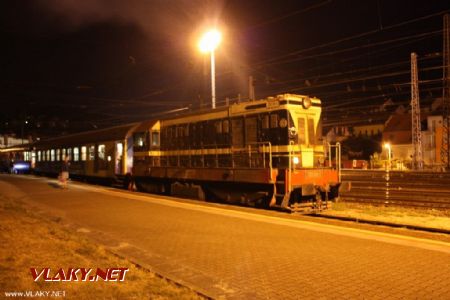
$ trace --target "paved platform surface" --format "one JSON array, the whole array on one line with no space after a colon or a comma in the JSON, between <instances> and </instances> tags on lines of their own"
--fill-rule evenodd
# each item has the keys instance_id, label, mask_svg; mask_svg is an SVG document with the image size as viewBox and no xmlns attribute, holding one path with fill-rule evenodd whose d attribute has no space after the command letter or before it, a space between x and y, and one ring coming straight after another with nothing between
<instances>
[{"instance_id":1,"label":"paved platform surface","mask_svg":"<svg viewBox=\"0 0 450 300\"><path fill-rule=\"evenodd\" d=\"M180 202L156 196L114 191L103 188L72 183L67 191L57 188L54 181L42 178L0 175L0 193L30 201L46 211L61 217L63 221L71 223L80 232L162 275L187 285L214 298L239 299L450 299L450 244L442 242L294 220L273 215L269 216L257 212L231 210L217 206L207 206L191 202Z\"/></svg>"}]
</instances>

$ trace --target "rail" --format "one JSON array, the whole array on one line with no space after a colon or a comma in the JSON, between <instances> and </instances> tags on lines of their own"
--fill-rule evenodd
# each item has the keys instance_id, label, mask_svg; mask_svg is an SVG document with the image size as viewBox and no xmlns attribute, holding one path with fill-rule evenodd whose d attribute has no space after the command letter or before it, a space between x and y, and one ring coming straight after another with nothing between
<instances>
[{"instance_id":1,"label":"rail","mask_svg":"<svg viewBox=\"0 0 450 300\"><path fill-rule=\"evenodd\" d=\"M425 208L430 209L450 209L450 173L415 171L391 171L387 172L383 170L343 170L342 175L343 180L352 182L351 189L340 194L340 197L343 202L350 202L375 205Z\"/></svg>"}]
</instances>

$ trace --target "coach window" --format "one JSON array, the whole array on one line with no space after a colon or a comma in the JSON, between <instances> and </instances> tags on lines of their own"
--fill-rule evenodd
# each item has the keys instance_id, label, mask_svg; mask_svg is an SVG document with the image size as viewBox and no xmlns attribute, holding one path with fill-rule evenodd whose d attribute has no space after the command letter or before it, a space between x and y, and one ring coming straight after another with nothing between
<instances>
[{"instance_id":1,"label":"coach window","mask_svg":"<svg viewBox=\"0 0 450 300\"><path fill-rule=\"evenodd\" d=\"M56 149L56 161L60 161L61 160L60 153L60 149Z\"/></svg>"},{"instance_id":2,"label":"coach window","mask_svg":"<svg viewBox=\"0 0 450 300\"><path fill-rule=\"evenodd\" d=\"M55 161L55 149L52 149L50 150L51 156L50 160L53 161Z\"/></svg>"},{"instance_id":3,"label":"coach window","mask_svg":"<svg viewBox=\"0 0 450 300\"><path fill-rule=\"evenodd\" d=\"M50 150L47 150L46 153L46 161L50 161Z\"/></svg>"},{"instance_id":4,"label":"coach window","mask_svg":"<svg viewBox=\"0 0 450 300\"><path fill-rule=\"evenodd\" d=\"M160 142L159 137L160 137L160 133L157 131L153 131L152 134L152 146L156 147L159 146Z\"/></svg>"},{"instance_id":5,"label":"coach window","mask_svg":"<svg viewBox=\"0 0 450 300\"><path fill-rule=\"evenodd\" d=\"M38 151L37 154L37 161L41 161L41 151Z\"/></svg>"},{"instance_id":6,"label":"coach window","mask_svg":"<svg viewBox=\"0 0 450 300\"><path fill-rule=\"evenodd\" d=\"M93 161L94 159L95 161L95 146L93 145L89 147L89 160Z\"/></svg>"},{"instance_id":7,"label":"coach window","mask_svg":"<svg viewBox=\"0 0 450 300\"><path fill-rule=\"evenodd\" d=\"M98 156L99 160L104 160L105 158L105 145L101 144L103 145L98 145Z\"/></svg>"},{"instance_id":8,"label":"coach window","mask_svg":"<svg viewBox=\"0 0 450 300\"><path fill-rule=\"evenodd\" d=\"M67 154L68 160L73 160L72 152L72 148L67 148Z\"/></svg>"},{"instance_id":9,"label":"coach window","mask_svg":"<svg viewBox=\"0 0 450 300\"><path fill-rule=\"evenodd\" d=\"M87 148L86 146L82 146L81 149L81 161L86 161L87 155Z\"/></svg>"},{"instance_id":10,"label":"coach window","mask_svg":"<svg viewBox=\"0 0 450 300\"><path fill-rule=\"evenodd\" d=\"M74 147L73 150L73 160L75 161L79 161L79 149L78 147Z\"/></svg>"}]
</instances>

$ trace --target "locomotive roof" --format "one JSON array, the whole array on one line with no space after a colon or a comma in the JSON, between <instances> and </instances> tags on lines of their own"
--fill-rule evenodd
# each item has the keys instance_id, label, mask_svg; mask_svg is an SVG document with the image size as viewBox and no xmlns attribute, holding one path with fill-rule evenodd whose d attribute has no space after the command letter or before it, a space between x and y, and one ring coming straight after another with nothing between
<instances>
[{"instance_id":1,"label":"locomotive roof","mask_svg":"<svg viewBox=\"0 0 450 300\"><path fill-rule=\"evenodd\" d=\"M317 98L304 95L292 94L281 94L274 97L268 97L263 99L234 103L227 106L220 106L214 109L211 108L192 111L173 116L169 116L161 119L163 121L169 122L188 117L193 117L202 115L206 118L213 118L222 116L226 114L245 113L249 113L255 110L271 110L278 109L279 106L291 104L298 105L302 105L304 100L307 99L311 100L311 106L321 106L321 100Z\"/></svg>"}]
</instances>

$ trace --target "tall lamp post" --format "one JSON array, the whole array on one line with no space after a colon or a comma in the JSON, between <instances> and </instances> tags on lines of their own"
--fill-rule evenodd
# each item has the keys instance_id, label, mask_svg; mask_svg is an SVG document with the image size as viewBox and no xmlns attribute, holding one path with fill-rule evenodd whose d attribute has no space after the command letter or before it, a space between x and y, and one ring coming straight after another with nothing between
<instances>
[{"instance_id":1,"label":"tall lamp post","mask_svg":"<svg viewBox=\"0 0 450 300\"><path fill-rule=\"evenodd\" d=\"M392 169L391 168L391 156L392 152L391 151L391 147L390 143L385 143L384 146L387 149L388 153L388 170Z\"/></svg>"},{"instance_id":2,"label":"tall lamp post","mask_svg":"<svg viewBox=\"0 0 450 300\"><path fill-rule=\"evenodd\" d=\"M216 106L215 83L215 58L214 54L215 50L221 42L221 34L217 29L212 29L204 34L201 39L199 43L199 47L201 52L206 53L210 52L211 62L211 81L212 107L214 110Z\"/></svg>"}]
</instances>

